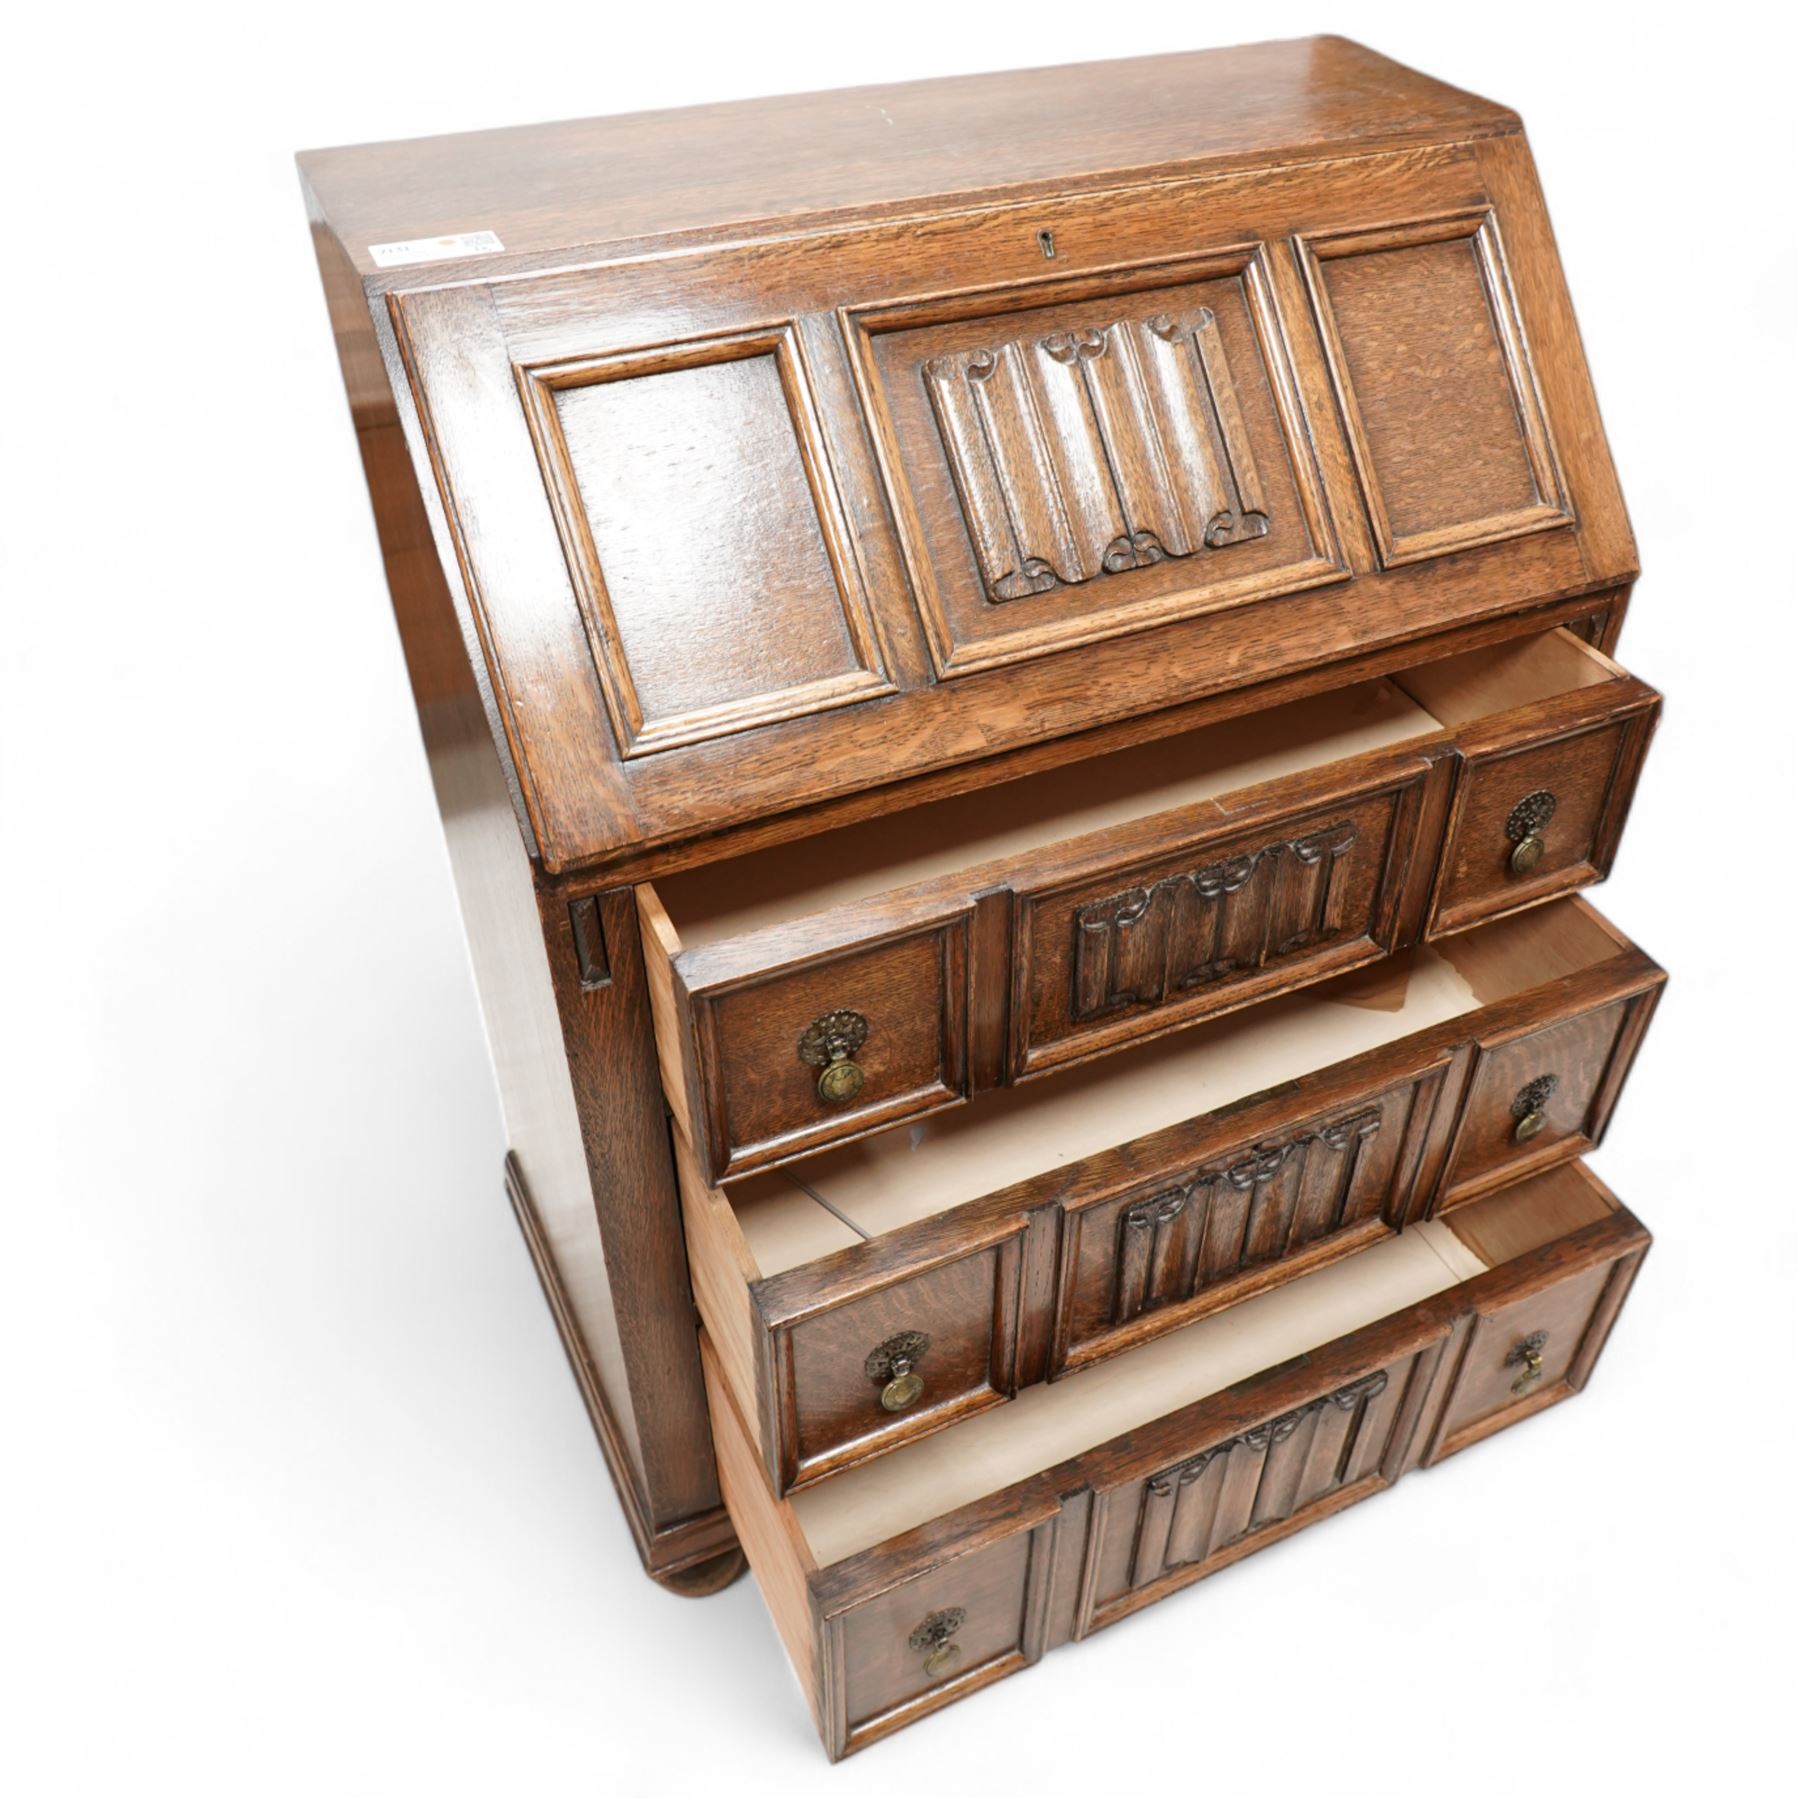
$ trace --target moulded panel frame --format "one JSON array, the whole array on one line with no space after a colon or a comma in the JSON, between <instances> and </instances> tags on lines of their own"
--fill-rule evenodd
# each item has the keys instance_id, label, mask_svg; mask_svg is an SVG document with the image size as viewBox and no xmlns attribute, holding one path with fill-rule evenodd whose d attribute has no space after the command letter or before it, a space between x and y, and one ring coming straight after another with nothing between
<instances>
[{"instance_id":1,"label":"moulded panel frame","mask_svg":"<svg viewBox=\"0 0 1800 1800\"><path fill-rule=\"evenodd\" d=\"M1496 209L1487 206L1390 224L1294 235L1292 239L1325 351L1328 371L1382 568L1434 559L1462 550L1577 524L1509 274ZM1406 534L1395 530L1323 265L1332 260L1469 240L1490 323L1502 358L1525 462L1539 501L1527 507Z\"/></svg>"},{"instance_id":2,"label":"moulded panel frame","mask_svg":"<svg viewBox=\"0 0 1800 1800\"><path fill-rule=\"evenodd\" d=\"M806 1264L786 1278L777 1275L751 1285L750 1299L761 1400L760 1423L770 1475L777 1495L799 1490L1012 1399L1022 1384L1019 1362L1027 1311L1028 1240L1033 1228L1033 1215L1017 1212L971 1231L936 1254L902 1262L873 1281L832 1282L828 1264ZM797 1331L837 1311L959 1263L991 1255L994 1259L987 1384L919 1413L896 1414L853 1441L802 1457L799 1436L803 1405L796 1383L793 1339ZM877 1346L860 1345L858 1355Z\"/></svg>"},{"instance_id":3,"label":"moulded panel frame","mask_svg":"<svg viewBox=\"0 0 1800 1800\"><path fill-rule=\"evenodd\" d=\"M1273 1091L1249 1097L1255 1108L1222 1108L1216 1146L1188 1160L1194 1174L1252 1157L1270 1143L1397 1100L1400 1115L1392 1165L1381 1206L1363 1221L1321 1238L1272 1262L1248 1265L1177 1300L1138 1311L1113 1323L1077 1338L1074 1316L1086 1236L1097 1228L1119 1238L1126 1211L1182 1184L1163 1170L1063 1200L1046 1378L1055 1380L1123 1352L1355 1252L1398 1231L1423 1214L1420 1197L1434 1136L1445 1129L1446 1089L1460 1052L1434 1045L1422 1051L1402 1074L1332 1083L1316 1104L1294 1110L1291 1122L1271 1129L1265 1114ZM1124 1275L1117 1251L1110 1266L1115 1290ZM1228 1129L1235 1118L1247 1112L1252 1128ZM1366 1058L1351 1058L1344 1067L1356 1073ZM1096 1216L1109 1220L1096 1228Z\"/></svg>"},{"instance_id":4,"label":"moulded panel frame","mask_svg":"<svg viewBox=\"0 0 1800 1800\"><path fill-rule=\"evenodd\" d=\"M1580 690L1485 720L1461 734L1459 770L1446 821L1422 935L1428 940L1456 934L1474 925L1522 911L1604 881L1612 869L1645 759L1661 715L1662 695L1616 665L1617 682ZM1476 783L1511 762L1541 761L1545 753L1568 743L1613 735L1615 748L1603 784L1592 837L1586 855L1460 900L1453 900L1454 868L1467 828ZM1520 797L1534 784L1520 782Z\"/></svg>"},{"instance_id":5,"label":"moulded panel frame","mask_svg":"<svg viewBox=\"0 0 1800 1800\"><path fill-rule=\"evenodd\" d=\"M1403 906L1436 765L1403 744L1393 752L1349 760L1340 783L1327 792L1296 796L1285 782L1249 791L1269 799L1211 822L1188 841L1145 850L1126 860L1117 853L1077 864L1049 881L1019 886L1014 892L1008 1079L1016 1084L1115 1049L1157 1037L1200 1019L1240 1009L1294 987L1305 986L1378 959L1398 947L1407 926ZM1040 977L1036 949L1045 913L1098 882L1134 885L1135 865L1156 867L1179 858L1203 858L1260 832L1305 834L1339 812L1387 802L1369 891L1366 929L1287 961L1272 960L1228 982L1082 1021L1070 996L1067 1019L1048 1037L1035 1031L1033 996Z\"/></svg>"},{"instance_id":6,"label":"moulded panel frame","mask_svg":"<svg viewBox=\"0 0 1800 1800\"><path fill-rule=\"evenodd\" d=\"M1609 999L1595 1000L1584 987L1570 993L1564 1004L1502 1030L1485 1032L1473 1040L1473 1055L1453 1133L1446 1148L1437 1214L1442 1214L1567 1161L1579 1159L1599 1145L1664 991L1666 976L1652 965L1641 985ZM1620 1009L1618 1021L1585 1099L1577 1129L1545 1141L1530 1141L1515 1154L1485 1170L1463 1171L1475 1127L1473 1113L1476 1094L1494 1058L1504 1050L1599 1016L1615 1005Z\"/></svg>"},{"instance_id":7,"label":"moulded panel frame","mask_svg":"<svg viewBox=\"0 0 1800 1800\"><path fill-rule=\"evenodd\" d=\"M675 986L687 1024L682 1060L688 1075L693 1143L702 1149L709 1179L722 1183L792 1160L808 1152L965 1102L972 1094L971 983L974 907L964 902L883 932L822 941L814 950L724 974L735 958L730 945L685 952L674 961ZM912 938L937 938L940 958L939 1058L936 1082L866 1103L745 1142L738 1142L730 1124L728 1079L717 1014L724 1001L850 956L871 953Z\"/></svg>"},{"instance_id":8,"label":"moulded panel frame","mask_svg":"<svg viewBox=\"0 0 1800 1800\"><path fill-rule=\"evenodd\" d=\"M1121 1471L1095 1481L1083 1546L1083 1567L1071 1635L1079 1640L1395 1483L1405 1471L1452 1332L1452 1324L1422 1306L1330 1343L1313 1357L1301 1357L1284 1366L1306 1390L1273 1413L1232 1403L1268 1389L1281 1370L1267 1371L1157 1423L1155 1454L1136 1451ZM1382 1435L1362 1472L1266 1523L1252 1519L1243 1533L1210 1549L1202 1558L1154 1572L1139 1567L1139 1549L1152 1483L1167 1472L1171 1458L1178 1465L1280 1427L1296 1415L1331 1403L1342 1390L1360 1388L1385 1375L1380 1398L1393 1397L1381 1416ZM1113 1593L1100 1591L1106 1546L1121 1511L1130 1522L1133 1547L1124 1587ZM1188 1440L1169 1442L1176 1420L1211 1414L1223 1427ZM1366 1344L1381 1346L1346 1378L1347 1354ZM1402 1329L1392 1336L1384 1328L1392 1324Z\"/></svg>"},{"instance_id":9,"label":"moulded panel frame","mask_svg":"<svg viewBox=\"0 0 1800 1800\"><path fill-rule=\"evenodd\" d=\"M829 458L801 337L793 320L773 325L590 355L565 356L514 363L514 373L621 755L631 759L857 703L896 692ZM654 720L647 720L629 662L558 411L558 395L587 387L764 358L774 362L854 660L855 670Z\"/></svg>"},{"instance_id":10,"label":"moulded panel frame","mask_svg":"<svg viewBox=\"0 0 1800 1800\"><path fill-rule=\"evenodd\" d=\"M839 308L837 316L930 653L938 677L947 678L1000 668L1210 613L1349 579L1352 573L1331 510L1271 273L1269 245L1259 240L1230 244L1189 256L1122 262L1039 279L939 290L874 304ZM874 340L891 333L1066 304L1073 306L1229 278L1239 279L1311 552L1302 562L1105 607L1054 624L1024 624L972 641L958 641L933 562L924 522L911 487Z\"/></svg>"}]
</instances>

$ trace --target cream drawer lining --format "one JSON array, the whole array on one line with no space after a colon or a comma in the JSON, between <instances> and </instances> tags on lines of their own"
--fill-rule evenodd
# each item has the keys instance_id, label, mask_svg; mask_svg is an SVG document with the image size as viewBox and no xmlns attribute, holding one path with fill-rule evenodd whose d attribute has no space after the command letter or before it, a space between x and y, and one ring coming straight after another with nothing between
<instances>
[{"instance_id":1,"label":"cream drawer lining","mask_svg":"<svg viewBox=\"0 0 1800 1800\"><path fill-rule=\"evenodd\" d=\"M1000 859L1022 857L1058 843L1437 732L1441 722L1390 681L1376 680L1020 779L655 881L657 895L688 950Z\"/></svg>"}]
</instances>

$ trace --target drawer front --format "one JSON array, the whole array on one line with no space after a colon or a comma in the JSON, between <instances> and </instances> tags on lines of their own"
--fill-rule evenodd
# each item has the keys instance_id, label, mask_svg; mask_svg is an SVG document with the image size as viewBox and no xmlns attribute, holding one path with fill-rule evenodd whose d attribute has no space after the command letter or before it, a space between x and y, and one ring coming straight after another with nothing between
<instances>
[{"instance_id":1,"label":"drawer front","mask_svg":"<svg viewBox=\"0 0 1800 1800\"><path fill-rule=\"evenodd\" d=\"M1538 1028L1480 1042L1445 1176L1443 1202L1453 1204L1554 1161L1584 1152L1600 1139L1612 1104L1661 992L1655 987Z\"/></svg>"},{"instance_id":2,"label":"drawer front","mask_svg":"<svg viewBox=\"0 0 1800 1800\"><path fill-rule=\"evenodd\" d=\"M1087 1554L1092 1573L1081 1597L1074 1635L1098 1628L1392 1482L1399 1475L1423 1399L1443 1348L1442 1336L1227 1436L1203 1442L1139 1479L1096 1493L1089 1519Z\"/></svg>"},{"instance_id":3,"label":"drawer front","mask_svg":"<svg viewBox=\"0 0 1800 1800\"><path fill-rule=\"evenodd\" d=\"M1467 754L1444 847L1429 930L1435 936L1601 880L1610 868L1658 709L1653 696L1625 719L1546 737L1541 730L1527 743Z\"/></svg>"},{"instance_id":4,"label":"drawer front","mask_svg":"<svg viewBox=\"0 0 1800 1800\"><path fill-rule=\"evenodd\" d=\"M1610 1249L1568 1268L1556 1268L1519 1298L1514 1292L1478 1306L1457 1356L1455 1378L1422 1460L1432 1463L1578 1391L1586 1382L1642 1262L1647 1239L1621 1255Z\"/></svg>"},{"instance_id":5,"label":"drawer front","mask_svg":"<svg viewBox=\"0 0 1800 1800\"><path fill-rule=\"evenodd\" d=\"M774 1475L780 1492L788 1491L1010 1398L1016 1389L1026 1221L1004 1224L1001 1235L975 1234L953 1258L913 1273L905 1269L830 1305L808 1305L796 1322L772 1325L766 1338L775 1366L768 1387L776 1408ZM771 1300L766 1288L758 1297L766 1310Z\"/></svg>"},{"instance_id":6,"label":"drawer front","mask_svg":"<svg viewBox=\"0 0 1800 1800\"><path fill-rule=\"evenodd\" d=\"M986 1533L975 1547L947 1555L912 1577L834 1613L825 1606L822 1717L834 1756L845 1754L1035 1661L1042 1654L1054 1523L1027 1524Z\"/></svg>"},{"instance_id":7,"label":"drawer front","mask_svg":"<svg viewBox=\"0 0 1800 1800\"><path fill-rule=\"evenodd\" d=\"M638 893L653 930L646 954L686 996L688 1021L672 1005L657 1014L670 1097L715 1180L732 1179L960 1102L980 1089L1028 1080L1369 963L1407 944L1546 902L1605 873L1660 702L1657 694L1604 659L1592 657L1589 682L1442 732L1328 761L1217 797L981 859L867 896L798 910L797 916L686 949L647 883ZM696 1071L689 1080L670 1075L671 1060Z\"/></svg>"},{"instance_id":8,"label":"drawer front","mask_svg":"<svg viewBox=\"0 0 1800 1800\"><path fill-rule=\"evenodd\" d=\"M1662 971L1627 946L1609 961L1250 1097L749 1283L747 1362L757 1365L755 1413L770 1481L783 1494L894 1450L1038 1384L1084 1369L1295 1279L1405 1228L1570 1160L1600 1138L1661 991ZM883 1347L911 1335L919 1340L891 1410L882 1402L892 1374L877 1371ZM741 1335L745 1310L734 1300L712 1327L723 1342ZM710 1253L690 1226L689 1245L724 1265L727 1289L742 1294L737 1261ZM731 1218L731 1200L714 1188L706 1216ZM1540 1107L1536 1126L1518 1108Z\"/></svg>"},{"instance_id":9,"label":"drawer front","mask_svg":"<svg viewBox=\"0 0 1800 1800\"><path fill-rule=\"evenodd\" d=\"M840 1756L1035 1660L1042 1650L1091 1633L1388 1486L1405 1474L1578 1391L1586 1383L1650 1240L1580 1165L1525 1189L1482 1226L1484 1272L1188 1405L820 1567L811 1561L797 1514L754 1475L741 1423L708 1360L728 1505L810 1690L829 1751Z\"/></svg>"},{"instance_id":10,"label":"drawer front","mask_svg":"<svg viewBox=\"0 0 1800 1800\"><path fill-rule=\"evenodd\" d=\"M1414 1078L1371 1090L1273 1132L1227 1144L1200 1164L1141 1183L1068 1214L1065 1221L1051 1372L1059 1373L1111 1354L1362 1246L1402 1226L1412 1204L1423 1148L1449 1060L1446 1055Z\"/></svg>"},{"instance_id":11,"label":"drawer front","mask_svg":"<svg viewBox=\"0 0 1800 1800\"><path fill-rule=\"evenodd\" d=\"M967 915L887 939L817 956L801 965L727 984L690 987L693 1051L699 1074L693 1088L692 1138L706 1147L715 1177L735 1176L962 1099L969 1091Z\"/></svg>"},{"instance_id":12,"label":"drawer front","mask_svg":"<svg viewBox=\"0 0 1800 1800\"><path fill-rule=\"evenodd\" d=\"M1400 888L1407 870L1424 781L1422 773L1389 787L1232 834L1211 836L1186 850L1020 896L1014 972L1013 1069L1016 1080L1379 957L1395 946Z\"/></svg>"}]
</instances>

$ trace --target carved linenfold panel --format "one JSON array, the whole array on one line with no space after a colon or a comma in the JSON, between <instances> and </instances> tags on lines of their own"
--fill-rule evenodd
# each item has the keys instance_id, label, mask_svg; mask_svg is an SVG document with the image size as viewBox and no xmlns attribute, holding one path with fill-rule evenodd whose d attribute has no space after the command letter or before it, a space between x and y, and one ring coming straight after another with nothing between
<instances>
[{"instance_id":1,"label":"carved linenfold panel","mask_svg":"<svg viewBox=\"0 0 1800 1800\"><path fill-rule=\"evenodd\" d=\"M1131 1564L1131 1587L1141 1587L1176 1569L1204 1561L1251 1533L1286 1521L1303 1509L1377 1472L1391 1436L1412 1358L1404 1366L1379 1370L1254 1427L1154 1475L1144 1482Z\"/></svg>"},{"instance_id":2,"label":"carved linenfold panel","mask_svg":"<svg viewBox=\"0 0 1800 1800\"><path fill-rule=\"evenodd\" d=\"M1342 928L1340 872L1359 835L1354 821L1343 821L1296 839L1287 839L1085 905L1075 913L1073 1018L1088 1021L1133 1005L1155 1004L1330 939Z\"/></svg>"},{"instance_id":3,"label":"carved linenfold panel","mask_svg":"<svg viewBox=\"0 0 1800 1800\"><path fill-rule=\"evenodd\" d=\"M1145 1313L1188 1300L1207 1287L1257 1265L1280 1259L1380 1212L1388 1171L1364 1153L1384 1123L1381 1107L1371 1107L1220 1165L1206 1168L1169 1189L1127 1207L1120 1213L1112 1318L1121 1325Z\"/></svg>"},{"instance_id":4,"label":"carved linenfold panel","mask_svg":"<svg viewBox=\"0 0 1800 1800\"><path fill-rule=\"evenodd\" d=\"M1269 528L1267 504L1214 315L1200 306L1179 315L1160 312L934 357L924 365L924 378L989 599L999 603L1264 536Z\"/></svg>"}]
</instances>

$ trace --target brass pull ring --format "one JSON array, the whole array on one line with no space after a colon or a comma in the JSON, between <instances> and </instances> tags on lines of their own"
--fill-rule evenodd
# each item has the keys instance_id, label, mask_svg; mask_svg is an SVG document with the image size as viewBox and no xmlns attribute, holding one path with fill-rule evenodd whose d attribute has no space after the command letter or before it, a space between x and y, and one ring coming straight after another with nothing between
<instances>
[{"instance_id":1,"label":"brass pull ring","mask_svg":"<svg viewBox=\"0 0 1800 1800\"><path fill-rule=\"evenodd\" d=\"M1515 1122L1512 1135L1516 1142L1525 1143L1536 1137L1547 1122L1546 1106L1560 1084L1559 1075L1547 1072L1527 1083L1514 1098L1511 1104L1511 1113Z\"/></svg>"},{"instance_id":2,"label":"brass pull ring","mask_svg":"<svg viewBox=\"0 0 1800 1800\"><path fill-rule=\"evenodd\" d=\"M910 1649L924 1656L924 1673L934 1678L945 1673L960 1662L962 1655L961 1647L953 1641L966 1620L966 1610L960 1606L932 1612L911 1634L908 1641Z\"/></svg>"},{"instance_id":3,"label":"brass pull ring","mask_svg":"<svg viewBox=\"0 0 1800 1800\"><path fill-rule=\"evenodd\" d=\"M1513 875L1526 875L1541 861L1545 848L1543 834L1557 809L1557 798L1553 791L1540 789L1528 794L1514 806L1505 823L1505 834L1514 846L1508 859L1508 867Z\"/></svg>"},{"instance_id":4,"label":"brass pull ring","mask_svg":"<svg viewBox=\"0 0 1800 1800\"><path fill-rule=\"evenodd\" d=\"M801 1062L821 1070L816 1084L820 1099L836 1106L854 1099L864 1086L865 1073L853 1058L869 1036L869 1020L853 1010L839 1008L812 1021L798 1041L797 1052Z\"/></svg>"},{"instance_id":5,"label":"brass pull ring","mask_svg":"<svg viewBox=\"0 0 1800 1800\"><path fill-rule=\"evenodd\" d=\"M1505 1359L1505 1366L1519 1366L1521 1371L1511 1385L1511 1392L1516 1396L1525 1394L1543 1378L1542 1351L1548 1339L1548 1332L1536 1331L1521 1339L1508 1353Z\"/></svg>"},{"instance_id":6,"label":"brass pull ring","mask_svg":"<svg viewBox=\"0 0 1800 1800\"><path fill-rule=\"evenodd\" d=\"M880 1386L879 1402L885 1411L896 1413L907 1410L923 1396L925 1384L916 1367L929 1347L930 1337L923 1332L907 1331L895 1335L871 1351L865 1360L865 1375Z\"/></svg>"}]
</instances>

